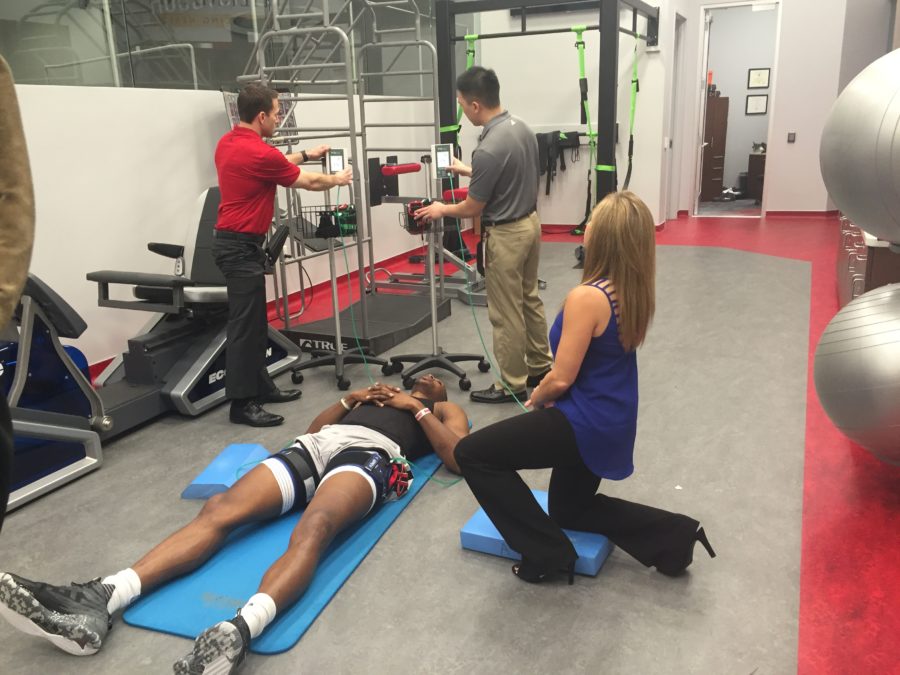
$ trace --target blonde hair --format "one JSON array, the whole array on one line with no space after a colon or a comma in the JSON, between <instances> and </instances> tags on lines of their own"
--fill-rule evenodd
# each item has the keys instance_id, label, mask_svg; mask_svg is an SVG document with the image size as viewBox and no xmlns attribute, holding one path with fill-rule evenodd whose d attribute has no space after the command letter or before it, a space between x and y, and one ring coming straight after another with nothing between
<instances>
[{"instance_id":1,"label":"blonde hair","mask_svg":"<svg viewBox=\"0 0 900 675\"><path fill-rule=\"evenodd\" d=\"M643 343L655 310L655 227L651 213L643 201L631 191L609 193L594 209L586 231L584 269L581 283L591 283L603 278L609 279L617 293L620 311L618 319L620 341L626 351L632 351Z\"/></svg>"}]
</instances>

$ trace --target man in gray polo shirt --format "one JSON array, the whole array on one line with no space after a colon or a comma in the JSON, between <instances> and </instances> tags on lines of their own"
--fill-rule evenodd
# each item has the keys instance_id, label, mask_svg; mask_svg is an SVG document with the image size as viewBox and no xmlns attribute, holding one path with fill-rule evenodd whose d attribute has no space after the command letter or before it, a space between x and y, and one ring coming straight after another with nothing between
<instances>
[{"instance_id":1,"label":"man in gray polo shirt","mask_svg":"<svg viewBox=\"0 0 900 675\"><path fill-rule=\"evenodd\" d=\"M538 293L538 269L540 249L540 222L535 211L539 180L537 140L534 134L526 124L503 109L500 104L498 79L493 71L475 65L457 78L457 98L467 118L473 125L484 127L470 167L455 159L452 169L456 174L471 177L467 199L459 204L449 205L437 202L418 211L415 217L432 221L441 217L472 218L481 215L485 234L485 270L489 315L493 330L493 348L502 381L484 390L470 392L470 399L476 402L499 403L527 399L526 386L536 386L550 368L552 360L543 305Z\"/></svg>"}]
</instances>

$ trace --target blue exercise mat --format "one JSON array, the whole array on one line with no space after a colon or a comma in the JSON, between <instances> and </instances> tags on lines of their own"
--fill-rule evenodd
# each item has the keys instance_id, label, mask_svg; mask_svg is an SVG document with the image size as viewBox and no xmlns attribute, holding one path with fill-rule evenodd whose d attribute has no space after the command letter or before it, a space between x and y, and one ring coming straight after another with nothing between
<instances>
[{"instance_id":1,"label":"blue exercise mat","mask_svg":"<svg viewBox=\"0 0 900 675\"><path fill-rule=\"evenodd\" d=\"M521 555L509 547L483 509L479 509L460 530L460 539L462 548L482 552L515 560L521 560ZM575 572L584 575L595 576L612 551L613 545L604 535L570 530L564 530L575 548L578 555L575 566ZM533 495L546 513L548 509L548 494L544 491L532 490Z\"/></svg>"},{"instance_id":2,"label":"blue exercise mat","mask_svg":"<svg viewBox=\"0 0 900 675\"><path fill-rule=\"evenodd\" d=\"M256 591L266 569L287 549L289 538L302 512L287 515L262 526L251 525L232 533L222 549L205 564L193 572L169 583L138 601L124 613L124 620L131 625L190 638L194 638L209 626L232 617ZM309 588L296 604L278 614L275 620L251 646L251 651L262 654L280 653L293 647L358 565L441 464L437 456L432 454L414 462L414 484L404 498L383 505L359 524L338 535L322 559Z\"/></svg>"}]
</instances>

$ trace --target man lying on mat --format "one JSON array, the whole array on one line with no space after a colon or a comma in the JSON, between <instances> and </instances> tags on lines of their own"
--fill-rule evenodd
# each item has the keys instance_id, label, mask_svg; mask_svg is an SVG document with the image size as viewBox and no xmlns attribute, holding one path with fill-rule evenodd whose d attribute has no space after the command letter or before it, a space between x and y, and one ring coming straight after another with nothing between
<instances>
[{"instance_id":1,"label":"man lying on mat","mask_svg":"<svg viewBox=\"0 0 900 675\"><path fill-rule=\"evenodd\" d=\"M409 395L394 387L378 384L354 392L319 413L305 434L246 474L227 491L209 499L195 519L158 545L131 567L107 577L82 584L55 586L0 572L0 613L18 630L44 638L65 651L81 656L98 652L111 625L111 617L143 593L197 568L221 548L228 534L240 526L277 517L293 509L307 507L291 536L288 550L265 572L257 592L233 619L215 624L197 637L192 651L174 664L174 673L232 673L242 664L251 641L282 611L298 600L311 581L319 559L336 534L386 500L403 496L412 480L411 470L402 458L413 460L434 451L451 472L459 472L453 453L456 443L468 433L468 418L461 407L447 400L445 385L431 374L419 377Z\"/></svg>"}]
</instances>

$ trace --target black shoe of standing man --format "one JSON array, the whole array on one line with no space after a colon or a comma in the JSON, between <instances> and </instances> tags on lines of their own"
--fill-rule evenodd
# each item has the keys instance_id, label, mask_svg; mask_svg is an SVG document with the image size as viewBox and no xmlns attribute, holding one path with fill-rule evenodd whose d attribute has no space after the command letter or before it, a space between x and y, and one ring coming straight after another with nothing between
<instances>
[{"instance_id":1,"label":"black shoe of standing man","mask_svg":"<svg viewBox=\"0 0 900 675\"><path fill-rule=\"evenodd\" d=\"M470 401L481 403L504 403L517 402L524 403L527 399L527 391L509 393L504 389L492 385L486 389L474 391L470 392Z\"/></svg>"},{"instance_id":2,"label":"black shoe of standing man","mask_svg":"<svg viewBox=\"0 0 900 675\"><path fill-rule=\"evenodd\" d=\"M280 403L292 401L298 399L302 395L302 391L299 389L293 389L281 390L276 388L262 395L257 399L261 403Z\"/></svg>"},{"instance_id":3,"label":"black shoe of standing man","mask_svg":"<svg viewBox=\"0 0 900 675\"><path fill-rule=\"evenodd\" d=\"M232 401L229 418L232 423L243 424L255 427L263 427L276 426L282 424L284 420L282 416L273 414L266 411L258 401L252 400L247 401Z\"/></svg>"}]
</instances>

